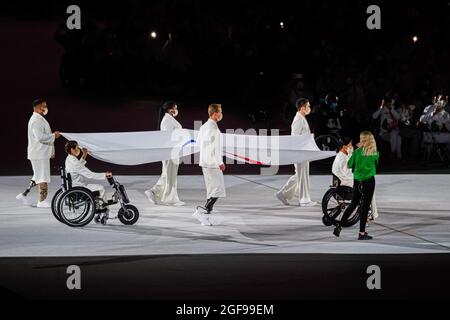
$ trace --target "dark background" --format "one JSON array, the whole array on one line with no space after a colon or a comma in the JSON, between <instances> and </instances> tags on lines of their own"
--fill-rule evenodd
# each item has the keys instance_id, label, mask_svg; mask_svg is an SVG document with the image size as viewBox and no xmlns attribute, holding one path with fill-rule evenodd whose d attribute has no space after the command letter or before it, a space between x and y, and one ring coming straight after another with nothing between
<instances>
[{"instance_id":1,"label":"dark background","mask_svg":"<svg viewBox=\"0 0 450 320\"><path fill-rule=\"evenodd\" d=\"M288 134L296 96L308 96L316 107L327 92L334 92L351 115L353 135L364 129L375 130L376 126L369 118L388 89L398 92L401 103L415 104L420 111L430 103L434 89L447 90L450 78L449 20L450 16L449 1L335 1L134 1L42 1L36 2L6 1L0 9L2 122L1 131L3 155L0 175L31 175L31 167L26 159L26 130L28 119L32 111L31 102L38 97L46 97L49 107L48 119L53 130L75 132L157 130L158 108L164 100L175 99L180 109L179 120L185 128L193 128L193 120L207 120L206 107L212 102L222 102L225 116L220 126L223 131L228 128L277 128ZM381 162L381 172L413 172L435 170L439 165L425 167L421 159L410 159L404 163ZM156 164L129 167L109 165L92 160L90 167L94 170L112 169L117 173L140 174L158 174L160 165ZM81 8L82 30L78 31L65 30L66 9L69 4L78 4ZM381 30L367 30L366 25L366 7L374 3L381 7ZM256 166L229 166L229 173L259 172ZM54 168L64 162L62 137L57 143L57 156L53 163ZM313 163L312 172L330 173L330 163ZM180 174L200 173L197 166L181 166ZM301 76L302 90L294 90ZM155 40L150 37L152 30L158 34ZM290 172L292 167L285 167L280 172ZM412 40L414 34L420 39L416 44Z\"/></svg>"}]
</instances>

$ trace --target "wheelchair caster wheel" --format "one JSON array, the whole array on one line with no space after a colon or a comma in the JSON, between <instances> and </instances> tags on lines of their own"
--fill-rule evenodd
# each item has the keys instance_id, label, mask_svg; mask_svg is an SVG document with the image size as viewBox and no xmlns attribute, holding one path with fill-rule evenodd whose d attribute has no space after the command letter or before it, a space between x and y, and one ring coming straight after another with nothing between
<instances>
[{"instance_id":1,"label":"wheelchair caster wheel","mask_svg":"<svg viewBox=\"0 0 450 320\"><path fill-rule=\"evenodd\" d=\"M322 221L325 226L331 226L333 224L331 220L325 215L322 217Z\"/></svg>"},{"instance_id":2,"label":"wheelchair caster wheel","mask_svg":"<svg viewBox=\"0 0 450 320\"><path fill-rule=\"evenodd\" d=\"M102 216L104 217L101 217L100 222L102 225L106 225L107 221L108 218L106 216Z\"/></svg>"},{"instance_id":3,"label":"wheelchair caster wheel","mask_svg":"<svg viewBox=\"0 0 450 320\"><path fill-rule=\"evenodd\" d=\"M94 222L97 224L101 223L100 222L100 215L96 215L94 218Z\"/></svg>"}]
</instances>

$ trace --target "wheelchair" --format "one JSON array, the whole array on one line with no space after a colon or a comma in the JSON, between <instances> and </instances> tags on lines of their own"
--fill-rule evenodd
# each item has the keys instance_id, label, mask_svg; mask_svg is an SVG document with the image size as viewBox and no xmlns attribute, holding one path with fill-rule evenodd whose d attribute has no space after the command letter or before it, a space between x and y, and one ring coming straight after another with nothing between
<instances>
[{"instance_id":1,"label":"wheelchair","mask_svg":"<svg viewBox=\"0 0 450 320\"><path fill-rule=\"evenodd\" d=\"M139 220L139 211L135 206L131 205L124 187L113 177L107 179L109 183L115 191L111 199L106 201L100 197L98 190L94 192L85 187L73 187L70 173L66 173L65 168L60 167L61 182L61 188L57 190L52 199L51 207L54 217L60 222L73 227L84 227L92 221L105 225L109 219L118 219L123 225L133 225ZM115 218L109 218L109 211L108 207L117 203L121 206Z\"/></svg>"},{"instance_id":2,"label":"wheelchair","mask_svg":"<svg viewBox=\"0 0 450 320\"><path fill-rule=\"evenodd\" d=\"M322 199L322 210L323 214L322 221L325 226L329 226L334 225L339 222L345 210L350 204L352 200L353 194L353 188L346 186L341 185L340 179L334 175L333 176L332 184L329 190L325 193ZM345 223L344 227L350 227L356 224L360 219L361 214L360 210L361 206L358 206L355 210L350 216L346 223ZM369 209L369 219L373 219L371 207Z\"/></svg>"}]
</instances>

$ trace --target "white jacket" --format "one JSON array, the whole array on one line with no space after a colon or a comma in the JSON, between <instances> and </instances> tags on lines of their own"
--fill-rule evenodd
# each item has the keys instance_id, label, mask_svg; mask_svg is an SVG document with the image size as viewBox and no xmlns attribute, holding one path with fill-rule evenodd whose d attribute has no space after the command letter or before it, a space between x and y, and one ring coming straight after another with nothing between
<instances>
[{"instance_id":1,"label":"white jacket","mask_svg":"<svg viewBox=\"0 0 450 320\"><path fill-rule=\"evenodd\" d=\"M33 113L29 120L28 125L28 137L27 158L30 160L37 160L50 159L54 153L54 146L55 136L52 132L49 124L45 118L38 113L34 112Z\"/></svg>"},{"instance_id":2,"label":"white jacket","mask_svg":"<svg viewBox=\"0 0 450 320\"><path fill-rule=\"evenodd\" d=\"M165 114L162 120L161 119L160 130L163 131L170 131L178 129L182 129L182 127L180 123L170 114L169 113L165 113Z\"/></svg>"},{"instance_id":3,"label":"white jacket","mask_svg":"<svg viewBox=\"0 0 450 320\"><path fill-rule=\"evenodd\" d=\"M303 116L298 112L297 111L296 115L293 120L291 127L291 135L298 135L307 134L311 133L308 122L307 121L305 117Z\"/></svg>"},{"instance_id":4,"label":"white jacket","mask_svg":"<svg viewBox=\"0 0 450 320\"><path fill-rule=\"evenodd\" d=\"M351 170L348 166L347 164L350 158L350 155L348 155L342 152L338 152L338 153L335 158L332 167L332 173L341 180L341 185L342 185L350 187L353 187L353 174Z\"/></svg>"},{"instance_id":5,"label":"white jacket","mask_svg":"<svg viewBox=\"0 0 450 320\"><path fill-rule=\"evenodd\" d=\"M101 180L106 180L105 173L97 173L90 171L85 165L87 161L83 159L79 160L74 155L68 155L65 161L65 165L66 173L71 173L72 182L72 186L85 186L87 185L84 178L88 179Z\"/></svg>"},{"instance_id":6,"label":"white jacket","mask_svg":"<svg viewBox=\"0 0 450 320\"><path fill-rule=\"evenodd\" d=\"M219 168L223 163L223 150L221 138L221 133L216 122L210 119L200 127L199 133L197 138L197 142L199 146L200 151L199 158L199 166L206 168Z\"/></svg>"},{"instance_id":7,"label":"white jacket","mask_svg":"<svg viewBox=\"0 0 450 320\"><path fill-rule=\"evenodd\" d=\"M450 132L450 116L448 112L443 109L439 112L433 115L436 108L433 104L425 108L420 118L420 122L425 124L431 127L432 131L439 132L445 129Z\"/></svg>"}]
</instances>

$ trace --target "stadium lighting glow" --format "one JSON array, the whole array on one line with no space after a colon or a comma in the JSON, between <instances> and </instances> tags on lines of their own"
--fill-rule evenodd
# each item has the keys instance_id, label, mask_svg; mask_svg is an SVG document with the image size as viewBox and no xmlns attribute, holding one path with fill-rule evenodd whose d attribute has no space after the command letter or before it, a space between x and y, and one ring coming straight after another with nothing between
<instances>
[{"instance_id":1,"label":"stadium lighting glow","mask_svg":"<svg viewBox=\"0 0 450 320\"><path fill-rule=\"evenodd\" d=\"M157 38L157 33L155 31L151 31L150 34L150 38L155 39Z\"/></svg>"},{"instance_id":2,"label":"stadium lighting glow","mask_svg":"<svg viewBox=\"0 0 450 320\"><path fill-rule=\"evenodd\" d=\"M415 43L417 43L418 39L419 40L417 36L413 36L412 41Z\"/></svg>"}]
</instances>

